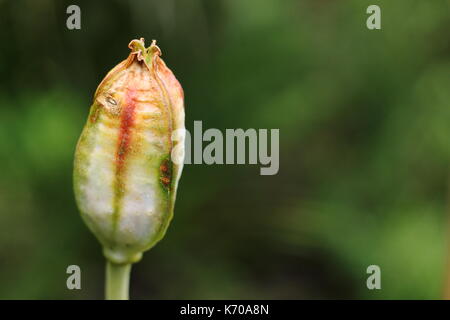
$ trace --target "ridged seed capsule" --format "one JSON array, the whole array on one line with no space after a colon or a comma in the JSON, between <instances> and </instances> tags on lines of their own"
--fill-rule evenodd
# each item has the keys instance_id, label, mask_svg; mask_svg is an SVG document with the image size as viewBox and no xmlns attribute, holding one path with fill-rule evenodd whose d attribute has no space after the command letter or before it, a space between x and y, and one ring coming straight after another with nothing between
<instances>
[{"instance_id":1,"label":"ridged seed capsule","mask_svg":"<svg viewBox=\"0 0 450 320\"><path fill-rule=\"evenodd\" d=\"M150 248L163 237L172 217L178 182L182 169L184 149L184 98L182 88L173 74L160 57L161 52L155 41L146 49L143 38L129 42L131 52L127 59L120 63L109 72L97 88L87 121L76 148L74 166L74 186L76 201L84 221L102 244L104 254L109 261L118 264L132 263L140 260L142 253Z\"/></svg>"}]
</instances>

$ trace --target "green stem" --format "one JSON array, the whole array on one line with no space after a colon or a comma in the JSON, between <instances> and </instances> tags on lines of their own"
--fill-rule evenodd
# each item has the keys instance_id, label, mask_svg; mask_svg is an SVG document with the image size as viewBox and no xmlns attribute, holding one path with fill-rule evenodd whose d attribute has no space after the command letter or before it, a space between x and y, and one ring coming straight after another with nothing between
<instances>
[{"instance_id":1,"label":"green stem","mask_svg":"<svg viewBox=\"0 0 450 320\"><path fill-rule=\"evenodd\" d=\"M129 283L131 267L131 264L117 264L107 261L106 270L106 277L105 294L107 300L129 300Z\"/></svg>"}]
</instances>

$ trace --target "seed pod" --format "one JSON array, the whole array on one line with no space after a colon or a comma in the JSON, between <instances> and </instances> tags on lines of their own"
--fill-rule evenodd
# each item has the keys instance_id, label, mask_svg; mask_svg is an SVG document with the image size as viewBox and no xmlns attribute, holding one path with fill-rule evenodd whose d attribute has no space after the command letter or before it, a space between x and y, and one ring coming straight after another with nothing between
<instances>
[{"instance_id":1,"label":"seed pod","mask_svg":"<svg viewBox=\"0 0 450 320\"><path fill-rule=\"evenodd\" d=\"M155 41L146 49L143 38L129 42L131 52L127 59L120 63L109 72L97 88L88 118L76 148L74 166L74 186L76 201L84 221L102 244L104 254L109 261L119 264L137 262L142 257L142 253L150 248L163 237L173 214L178 181L182 170L184 151L184 101L183 91L178 81L160 57L161 52Z\"/></svg>"}]
</instances>

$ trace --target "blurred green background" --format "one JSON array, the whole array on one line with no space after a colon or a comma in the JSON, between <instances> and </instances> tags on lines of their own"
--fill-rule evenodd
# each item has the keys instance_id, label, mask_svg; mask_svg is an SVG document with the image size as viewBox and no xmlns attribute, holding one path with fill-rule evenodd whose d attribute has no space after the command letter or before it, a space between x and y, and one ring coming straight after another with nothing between
<instances>
[{"instance_id":1,"label":"blurred green background","mask_svg":"<svg viewBox=\"0 0 450 320\"><path fill-rule=\"evenodd\" d=\"M186 165L182 176L174 219L163 241L144 255L144 259L133 267L130 294L133 299L241 299L351 299L441 298L445 281L448 185L450 149L450 91L449 2L445 0L259 1L255 0L75 1L0 1L0 299L103 299L104 262L99 244L80 219L72 192L72 164L75 145L88 114L94 91L106 72L129 55L128 42L133 38L157 39L165 61L184 86L186 101L186 126L191 132L194 120L203 120L203 128L280 128L280 170L276 176L259 176L259 165ZM366 9L371 3L381 6L382 30L372 32L366 28ZM73 263L81 267L83 289L70 291L66 287L66 268ZM373 264L381 266L382 290L366 289L366 267ZM66 29L66 7L74 3L81 7L81 30Z\"/></svg>"}]
</instances>

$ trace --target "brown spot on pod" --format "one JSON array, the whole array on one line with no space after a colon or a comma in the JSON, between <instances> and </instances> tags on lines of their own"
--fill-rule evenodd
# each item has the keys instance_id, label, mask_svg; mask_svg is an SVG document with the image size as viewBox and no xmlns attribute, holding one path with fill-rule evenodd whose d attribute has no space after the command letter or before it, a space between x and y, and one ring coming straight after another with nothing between
<instances>
[{"instance_id":1,"label":"brown spot on pod","mask_svg":"<svg viewBox=\"0 0 450 320\"><path fill-rule=\"evenodd\" d=\"M120 115L121 111L122 110L121 105L116 96L116 94L109 92L105 92L107 93L101 94L96 98L96 101L99 105L99 107L103 107L107 112L114 116L116 116Z\"/></svg>"},{"instance_id":2,"label":"brown spot on pod","mask_svg":"<svg viewBox=\"0 0 450 320\"><path fill-rule=\"evenodd\" d=\"M170 160L171 159L165 159L161 162L160 169L160 180L165 189L170 190L170 186L172 179L172 164Z\"/></svg>"}]
</instances>

